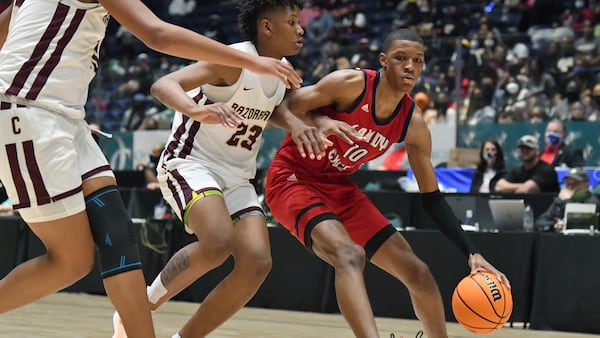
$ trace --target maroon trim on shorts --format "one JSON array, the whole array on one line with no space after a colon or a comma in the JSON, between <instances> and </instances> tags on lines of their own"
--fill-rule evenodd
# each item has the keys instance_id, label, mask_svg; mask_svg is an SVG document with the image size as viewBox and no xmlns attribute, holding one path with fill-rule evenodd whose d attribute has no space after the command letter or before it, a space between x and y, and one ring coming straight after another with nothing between
<instances>
[{"instance_id":1,"label":"maroon trim on shorts","mask_svg":"<svg viewBox=\"0 0 600 338\"><path fill-rule=\"evenodd\" d=\"M59 40L56 47L53 51L51 55L35 78L31 88L25 97L30 100L35 100L38 96L53 70L55 69L59 62L62 54L64 50L73 37L83 19L85 12L83 9L77 9L73 18L63 35Z\"/></svg>"},{"instance_id":2,"label":"maroon trim on shorts","mask_svg":"<svg viewBox=\"0 0 600 338\"><path fill-rule=\"evenodd\" d=\"M19 200L18 203L13 204L13 209L17 209L30 207L31 205L27 192L27 188L23 177L20 170L16 147L16 144L7 144L5 145L7 157L11 172L13 183L15 186Z\"/></svg>"},{"instance_id":3,"label":"maroon trim on shorts","mask_svg":"<svg viewBox=\"0 0 600 338\"><path fill-rule=\"evenodd\" d=\"M60 200L74 195L82 191L82 187L80 186L66 192L62 193L52 197L52 201L55 202Z\"/></svg>"},{"instance_id":4,"label":"maroon trim on shorts","mask_svg":"<svg viewBox=\"0 0 600 338\"><path fill-rule=\"evenodd\" d=\"M251 207L245 208L236 212L230 216L233 219L239 218L239 216L249 212L256 211L260 212L264 217L264 213L263 209L257 206L253 206Z\"/></svg>"},{"instance_id":5,"label":"maroon trim on shorts","mask_svg":"<svg viewBox=\"0 0 600 338\"><path fill-rule=\"evenodd\" d=\"M10 102L6 102L2 101L1 103L0 101L0 110L6 110L11 108L12 104Z\"/></svg>"},{"instance_id":6,"label":"maroon trim on shorts","mask_svg":"<svg viewBox=\"0 0 600 338\"><path fill-rule=\"evenodd\" d=\"M104 165L99 167L98 167L87 172L82 175L82 180L85 180L101 172L110 171L111 171L111 167L108 165Z\"/></svg>"},{"instance_id":7,"label":"maroon trim on shorts","mask_svg":"<svg viewBox=\"0 0 600 338\"><path fill-rule=\"evenodd\" d=\"M177 187L172 183L174 182L169 182L169 188L177 203L181 211L181 215L182 219L185 211L185 207L188 201L190 201L192 197L192 190L187 182L179 172L177 169L170 171L171 176L175 179L176 182L183 194L185 200L181 201L179 198L179 194L177 192Z\"/></svg>"},{"instance_id":8,"label":"maroon trim on shorts","mask_svg":"<svg viewBox=\"0 0 600 338\"><path fill-rule=\"evenodd\" d=\"M9 88L5 93L17 96L23 87L27 79L32 72L36 64L40 61L54 37L58 34L61 25L68 13L69 7L66 5L59 3L51 21L43 35L34 48L30 58L24 63L16 74Z\"/></svg>"},{"instance_id":9,"label":"maroon trim on shorts","mask_svg":"<svg viewBox=\"0 0 600 338\"><path fill-rule=\"evenodd\" d=\"M49 194L45 186L41 172L35 156L34 146L33 141L30 140L23 142L23 146L26 165L28 170L31 181L33 185L37 201L37 205L42 205L50 203L51 199Z\"/></svg>"}]
</instances>

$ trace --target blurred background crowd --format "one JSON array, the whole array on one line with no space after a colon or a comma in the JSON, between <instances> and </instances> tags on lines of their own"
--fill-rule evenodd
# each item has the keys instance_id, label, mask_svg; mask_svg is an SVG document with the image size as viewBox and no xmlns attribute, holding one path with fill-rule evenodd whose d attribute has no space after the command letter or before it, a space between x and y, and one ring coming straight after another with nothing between
<instances>
[{"instance_id":1,"label":"blurred background crowd","mask_svg":"<svg viewBox=\"0 0 600 338\"><path fill-rule=\"evenodd\" d=\"M308 0L300 18L305 31L304 38L305 46L301 54L290 59L307 84L313 83L332 70L353 67L378 68L378 55L383 37L392 29L406 27L416 29L426 40L426 66L413 94L430 124L486 124L519 122L544 123L552 119L567 121L598 121L600 113L600 0L478 0L472 1L450 0ZM169 128L173 113L150 97L149 88L158 77L185 65L188 61L162 55L150 51L113 20L109 25L108 34L103 46L99 73L91 86L87 110L89 122L108 132ZM195 30L224 43L241 41L236 25L237 11L234 1L209 2L204 0L146 0L147 4L164 19Z\"/></svg>"}]
</instances>

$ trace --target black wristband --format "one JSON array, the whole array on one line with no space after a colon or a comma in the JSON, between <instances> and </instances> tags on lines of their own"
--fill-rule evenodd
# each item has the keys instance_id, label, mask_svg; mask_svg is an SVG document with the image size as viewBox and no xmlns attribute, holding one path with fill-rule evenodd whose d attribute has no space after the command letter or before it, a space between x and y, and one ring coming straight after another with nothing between
<instances>
[{"instance_id":1,"label":"black wristband","mask_svg":"<svg viewBox=\"0 0 600 338\"><path fill-rule=\"evenodd\" d=\"M479 253L479 251L462 229L460 220L458 220L442 194L439 190L421 194L422 205L427 213L430 217L440 229L441 232L446 236L467 256L470 254Z\"/></svg>"}]
</instances>

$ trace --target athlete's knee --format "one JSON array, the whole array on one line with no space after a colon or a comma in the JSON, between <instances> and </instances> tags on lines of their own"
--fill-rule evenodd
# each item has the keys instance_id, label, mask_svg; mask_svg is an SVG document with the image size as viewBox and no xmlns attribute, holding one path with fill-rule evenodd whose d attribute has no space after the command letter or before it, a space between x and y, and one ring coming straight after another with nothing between
<instances>
[{"instance_id":1,"label":"athlete's knee","mask_svg":"<svg viewBox=\"0 0 600 338\"><path fill-rule=\"evenodd\" d=\"M132 223L123 204L120 194L116 187L112 186L101 189L89 195L86 199L86 207L93 237L96 245L101 271L101 276L104 278L114 275L132 270L141 268L141 264L135 235Z\"/></svg>"},{"instance_id":2,"label":"athlete's knee","mask_svg":"<svg viewBox=\"0 0 600 338\"><path fill-rule=\"evenodd\" d=\"M244 274L250 278L262 281L268 274L271 270L272 266L272 258L270 252L267 250L254 250L256 251L249 252L240 257L236 257L235 262L236 267L243 271Z\"/></svg>"},{"instance_id":3,"label":"athlete's knee","mask_svg":"<svg viewBox=\"0 0 600 338\"><path fill-rule=\"evenodd\" d=\"M201 243L201 251L202 259L219 263L219 264L223 262L231 255L233 248L233 236L229 236L225 234L214 234L214 235L203 237L199 239Z\"/></svg>"},{"instance_id":4,"label":"athlete's knee","mask_svg":"<svg viewBox=\"0 0 600 338\"><path fill-rule=\"evenodd\" d=\"M335 246L331 255L330 256L331 263L335 268L349 267L355 269L363 269L365 265L366 261L366 254L364 249L360 246L352 241L345 241L335 245Z\"/></svg>"},{"instance_id":5,"label":"athlete's knee","mask_svg":"<svg viewBox=\"0 0 600 338\"><path fill-rule=\"evenodd\" d=\"M404 268L409 270L406 274L406 280L404 281L407 287L427 290L428 289L435 286L435 282L430 270L428 266L421 260L415 255L413 259L409 260Z\"/></svg>"},{"instance_id":6,"label":"athlete's knee","mask_svg":"<svg viewBox=\"0 0 600 338\"><path fill-rule=\"evenodd\" d=\"M47 252L46 257L49 263L55 266L60 266L59 272L64 280L71 283L80 279L87 275L92 270L95 260L94 250L93 250L85 251L80 251L75 254L71 252L60 254L50 249Z\"/></svg>"}]
</instances>

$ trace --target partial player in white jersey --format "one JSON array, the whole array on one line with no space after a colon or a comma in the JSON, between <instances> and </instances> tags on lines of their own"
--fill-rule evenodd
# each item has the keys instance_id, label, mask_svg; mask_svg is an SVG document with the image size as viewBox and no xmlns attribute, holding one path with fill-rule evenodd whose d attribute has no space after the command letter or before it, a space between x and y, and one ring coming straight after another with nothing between
<instances>
[{"instance_id":1,"label":"partial player in white jersey","mask_svg":"<svg viewBox=\"0 0 600 338\"><path fill-rule=\"evenodd\" d=\"M124 1L118 0L15 0L0 16L0 177L14 207L45 245L47 253L21 264L0 280L0 313L20 307L69 286L87 274L93 267L96 247L106 292L117 310L130 337L155 337L136 241L112 172L101 150L91 137L89 127L83 119L88 87L98 68L99 49L111 16L152 49L179 57L247 68L257 73L271 75L283 82L285 87L298 87L301 80L289 64L277 59L261 57L233 49L186 29L162 21L139 0Z\"/></svg>"},{"instance_id":2,"label":"partial player in white jersey","mask_svg":"<svg viewBox=\"0 0 600 338\"><path fill-rule=\"evenodd\" d=\"M155 309L206 273L222 264L232 254L235 260L234 268L206 297L195 314L174 337L204 337L228 319L249 301L266 277L271 267L270 247L265 215L250 179L254 177L256 170L256 159L264 129L269 121L292 131L300 148L306 147L310 156L316 152L309 147L318 136L316 128L307 126L289 112L272 115L275 108L283 99L286 88L272 77L259 75L247 69L242 70L208 63L199 62L160 78L152 87L152 94L165 105L177 111L170 135L158 166L158 177L163 195L189 231L196 234L199 240L186 246L175 253L148 289L149 299ZM230 46L249 54L265 56L278 59L299 53L303 43L303 30L299 23L300 15L305 0L243 0L238 3L240 8L239 23L240 31L249 40Z\"/></svg>"}]
</instances>

